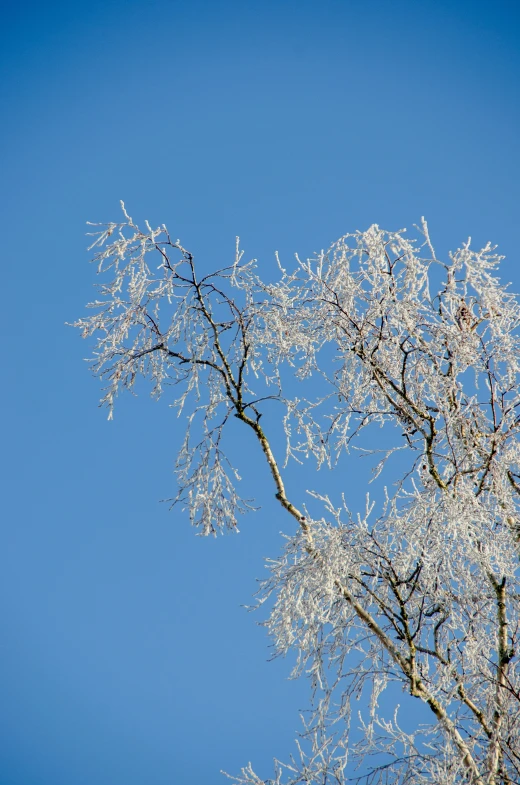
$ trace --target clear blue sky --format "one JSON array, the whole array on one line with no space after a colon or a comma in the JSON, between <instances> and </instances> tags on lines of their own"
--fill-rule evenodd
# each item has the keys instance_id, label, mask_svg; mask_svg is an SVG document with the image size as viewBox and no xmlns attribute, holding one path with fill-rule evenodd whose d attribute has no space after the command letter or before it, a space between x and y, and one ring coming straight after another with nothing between
<instances>
[{"instance_id":1,"label":"clear blue sky","mask_svg":"<svg viewBox=\"0 0 520 785\"><path fill-rule=\"evenodd\" d=\"M0 29L3 306L2 473L0 697L0 785L218 785L220 768L235 772L249 760L267 777L272 755L287 758L307 694L306 685L288 681L289 663L272 661L264 630L239 606L249 603L266 556L275 556L281 547L279 531L288 525L266 493L257 494L264 510L243 522L240 537L196 539L185 518L157 501L174 493L172 465L181 431L165 401L156 405L145 395L121 400L112 424L96 406L100 390L82 361L89 349L65 323L79 317L91 296L95 270L87 264L85 221L119 220L118 201L123 197L132 215L168 225L208 270L231 257L237 233L248 255L259 257L267 275L276 248L287 261L293 252L307 257L344 233L376 223L393 231L427 217L436 246L443 252L472 235L477 243L493 240L508 257L503 274L518 289L520 24L517 3L445 0L358 0L123 2L55 3L3 2ZM238 443L247 483L264 469L245 443Z\"/></svg>"}]
</instances>

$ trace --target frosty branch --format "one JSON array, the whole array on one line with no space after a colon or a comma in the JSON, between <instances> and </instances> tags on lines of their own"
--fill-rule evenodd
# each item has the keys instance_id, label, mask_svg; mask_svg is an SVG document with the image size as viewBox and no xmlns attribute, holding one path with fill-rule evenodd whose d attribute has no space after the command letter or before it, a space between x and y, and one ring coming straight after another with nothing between
<instances>
[{"instance_id":1,"label":"frosty branch","mask_svg":"<svg viewBox=\"0 0 520 785\"><path fill-rule=\"evenodd\" d=\"M417 785L511 785L520 779L520 676L517 661L519 627L520 484L519 303L495 275L500 259L490 245L475 252L468 241L445 261L437 259L424 221L415 240L376 227L344 236L329 249L287 271L278 264L278 281L262 282L254 262L245 262L237 244L235 260L218 271L200 277L192 255L162 227L141 229L125 211L122 223L95 226L93 248L102 280L92 316L77 321L84 336L97 338L92 370L107 383L102 403L112 412L116 395L142 377L151 381L153 395L160 396L166 383L179 389L174 404L188 425L177 461L178 501L187 508L192 522L204 534L237 529L238 517L253 506L237 492L238 476L226 454L226 430L233 416L251 431L268 465L276 498L297 524L281 556L273 562L263 596L274 600L267 624L279 653L297 652L296 674L309 674L313 689L313 704L294 758L287 764L277 763L273 783L413 783ZM374 470L375 492L365 511L354 515L345 498L339 506L324 492L311 491L308 504L287 494L278 443L270 436L282 424L286 439L286 462L310 457L334 470L356 451L375 456L373 426L383 428L385 447ZM380 696L394 683L422 703L431 718L410 731L401 726L397 711L389 719L379 707ZM371 691L370 707L353 729L352 700L366 688ZM250 764L233 780L242 785L262 785ZM275 400L283 413L280 418L267 402Z\"/></svg>"}]
</instances>

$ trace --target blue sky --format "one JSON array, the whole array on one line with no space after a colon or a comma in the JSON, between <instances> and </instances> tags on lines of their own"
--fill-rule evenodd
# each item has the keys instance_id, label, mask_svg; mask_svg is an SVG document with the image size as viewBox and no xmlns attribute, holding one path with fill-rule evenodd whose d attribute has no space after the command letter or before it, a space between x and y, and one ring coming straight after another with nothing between
<instances>
[{"instance_id":1,"label":"blue sky","mask_svg":"<svg viewBox=\"0 0 520 785\"><path fill-rule=\"evenodd\" d=\"M472 235L476 244L492 240L507 256L502 275L520 289L516 252L519 199L519 20L516 2L399 1L132 2L50 3L3 3L0 49L2 211L3 303L3 521L1 530L0 773L1 785L213 785L250 760L268 777L272 757L288 758L307 686L287 679L290 663L270 658L265 632L244 609L264 571L264 558L280 551L280 530L290 527L265 491L256 492L263 511L244 521L240 537L197 539L183 516L157 501L174 493L172 467L181 431L166 401L156 404L146 397L121 399L113 423L96 407L100 389L82 361L89 349L65 323L83 314L95 277L86 252L85 221L118 221L121 198L133 216L167 224L208 270L231 258L236 235L269 276L275 249L288 261L294 252L307 257L345 233L377 223L392 231L427 217L435 244L442 254ZM233 449L241 451L246 485L265 470L235 432ZM295 494L301 490L293 473L289 475Z\"/></svg>"}]
</instances>

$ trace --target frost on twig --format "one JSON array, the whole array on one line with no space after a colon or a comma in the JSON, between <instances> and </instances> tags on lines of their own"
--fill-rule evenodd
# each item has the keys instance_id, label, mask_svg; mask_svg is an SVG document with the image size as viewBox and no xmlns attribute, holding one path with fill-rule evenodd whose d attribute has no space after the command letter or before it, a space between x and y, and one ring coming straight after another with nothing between
<instances>
[{"instance_id":1,"label":"frost on twig","mask_svg":"<svg viewBox=\"0 0 520 785\"><path fill-rule=\"evenodd\" d=\"M249 763L233 781L240 785L355 782L400 785L511 785L520 781L520 674L518 669L520 517L520 308L516 297L496 277L500 258L491 245L474 251L469 240L445 260L438 259L423 220L417 241L375 226L343 237L329 249L287 271L278 260L278 281L262 282L253 262L245 262L238 245L229 266L200 277L192 255L162 227L141 230L124 210L124 222L95 226L92 246L102 281L92 315L76 322L85 337L96 336L92 368L106 382L102 403L112 412L116 396L144 376L157 398L172 384L179 390L173 404L188 426L177 460L178 500L188 511L192 522L203 534L237 528L238 516L252 506L237 493L238 475L226 455L226 434L231 421L247 426L267 464L274 495L296 524L281 555L273 560L259 600L271 599L268 627L277 653L296 652L295 676L309 677L313 698L293 759L276 765L273 779L261 779ZM286 438L286 460L334 469L344 452L376 456L373 478L374 497L359 514L349 508L350 476L342 474L343 503L315 490L308 509L286 492L283 467L270 434L282 427ZM403 727L399 711L385 712L383 696L397 685L423 705L420 725ZM398 452L400 474L389 491L385 469ZM384 446L375 446L370 434L374 424L385 431ZM370 695L366 710L357 715L352 702Z\"/></svg>"}]
</instances>

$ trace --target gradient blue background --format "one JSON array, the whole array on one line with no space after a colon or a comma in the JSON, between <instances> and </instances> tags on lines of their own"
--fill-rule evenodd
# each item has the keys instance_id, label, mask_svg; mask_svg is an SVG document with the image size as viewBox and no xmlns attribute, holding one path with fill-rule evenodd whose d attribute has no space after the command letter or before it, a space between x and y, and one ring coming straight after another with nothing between
<instances>
[{"instance_id":1,"label":"gradient blue background","mask_svg":"<svg viewBox=\"0 0 520 785\"><path fill-rule=\"evenodd\" d=\"M172 466L181 431L166 401L156 404L144 396L120 399L113 424L96 407L100 389L82 361L89 349L65 323L79 317L93 294L94 269L87 264L85 221L119 220L118 200L124 198L133 217L169 226L208 270L232 258L235 234L269 276L275 248L287 262L295 251L305 257L349 231L378 223L387 229L409 228L425 214L440 254L472 235L477 244L492 239L508 257L502 275L520 289L517 255L519 196L519 20L517 3L448 0L279 2L125 2L51 3L2 2L0 18L2 223L2 473L0 697L0 785L212 785L225 782L218 770L236 771L251 759L262 776L269 776L271 756L288 759L307 685L287 680L289 662L271 661L265 631L239 606L249 603L266 556L275 556L281 547L280 528L291 529L267 493L257 493L264 509L243 522L241 536L204 540L195 537L185 517L157 501L174 493ZM269 478L251 443L236 429L230 439L250 491L255 477ZM364 479L354 471L334 481L356 501ZM300 498L295 472L289 473L290 491Z\"/></svg>"}]
</instances>

